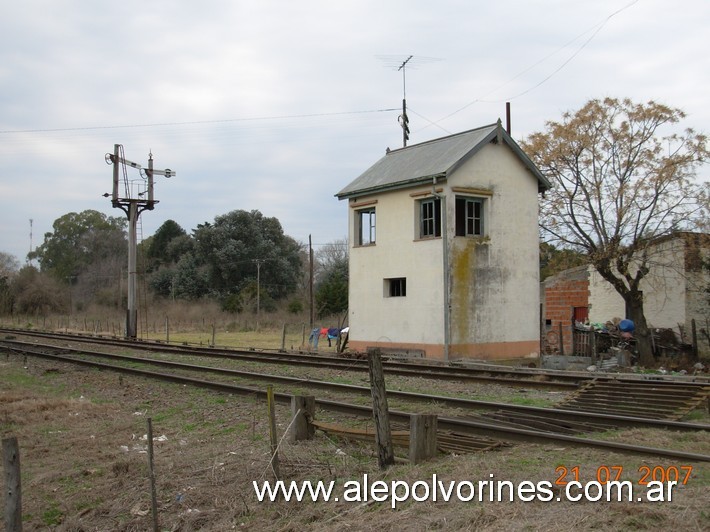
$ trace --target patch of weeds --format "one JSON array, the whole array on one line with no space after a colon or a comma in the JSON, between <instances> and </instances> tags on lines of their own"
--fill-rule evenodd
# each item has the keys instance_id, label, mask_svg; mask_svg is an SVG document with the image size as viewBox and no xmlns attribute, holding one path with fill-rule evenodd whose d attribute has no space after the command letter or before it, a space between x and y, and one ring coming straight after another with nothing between
<instances>
[{"instance_id":1,"label":"patch of weeds","mask_svg":"<svg viewBox=\"0 0 710 532\"><path fill-rule=\"evenodd\" d=\"M665 518L663 514L651 511L642 511L637 514L629 516L623 520L623 528L629 530L657 530L661 529Z\"/></svg>"},{"instance_id":2,"label":"patch of weeds","mask_svg":"<svg viewBox=\"0 0 710 532\"><path fill-rule=\"evenodd\" d=\"M245 422L239 422L231 426L232 430L237 432L242 433L246 432L251 426L249 423Z\"/></svg>"},{"instance_id":3,"label":"patch of weeds","mask_svg":"<svg viewBox=\"0 0 710 532\"><path fill-rule=\"evenodd\" d=\"M691 483L694 485L710 485L710 468L695 467L692 472L689 484ZM708 514L709 519L710 518L710 514Z\"/></svg>"},{"instance_id":4,"label":"patch of weeds","mask_svg":"<svg viewBox=\"0 0 710 532\"><path fill-rule=\"evenodd\" d=\"M59 479L59 483L63 488L65 493L70 494L76 493L82 489L82 488L75 478L72 476L67 476Z\"/></svg>"},{"instance_id":5,"label":"patch of weeds","mask_svg":"<svg viewBox=\"0 0 710 532\"><path fill-rule=\"evenodd\" d=\"M24 372L16 371L12 371L8 372L4 372L3 379L6 385L10 385L23 388L24 389L36 387L39 383L37 378Z\"/></svg>"},{"instance_id":6,"label":"patch of weeds","mask_svg":"<svg viewBox=\"0 0 710 532\"><path fill-rule=\"evenodd\" d=\"M346 440L341 441L342 446L347 447L349 451L348 453L356 462L361 464L366 463L371 463L373 458L370 450L365 450L357 446L352 445L352 442L349 442Z\"/></svg>"},{"instance_id":7,"label":"patch of weeds","mask_svg":"<svg viewBox=\"0 0 710 532\"><path fill-rule=\"evenodd\" d=\"M707 422L708 416L707 410L703 408L696 408L687 414L683 419L684 421L691 422L697 422L701 421L703 422Z\"/></svg>"},{"instance_id":8,"label":"patch of weeds","mask_svg":"<svg viewBox=\"0 0 710 532\"><path fill-rule=\"evenodd\" d=\"M100 506L104 502L102 498L95 498L97 499L92 499L84 501L77 503L76 507L77 511L81 511L89 509L94 509Z\"/></svg>"},{"instance_id":9,"label":"patch of weeds","mask_svg":"<svg viewBox=\"0 0 710 532\"><path fill-rule=\"evenodd\" d=\"M537 398L521 397L517 396L511 398L508 402L511 404L527 406L542 407L547 407L552 406L553 402L547 399L541 398Z\"/></svg>"},{"instance_id":10,"label":"patch of weeds","mask_svg":"<svg viewBox=\"0 0 710 532\"><path fill-rule=\"evenodd\" d=\"M600 431L591 433L590 435L593 439L604 440L613 440L617 439L621 431L617 429L610 429L608 430Z\"/></svg>"},{"instance_id":11,"label":"patch of weeds","mask_svg":"<svg viewBox=\"0 0 710 532\"><path fill-rule=\"evenodd\" d=\"M161 412L154 414L152 417L153 422L156 423L165 421L175 417L175 416L182 415L185 413L184 409L180 407L170 407Z\"/></svg>"},{"instance_id":12,"label":"patch of weeds","mask_svg":"<svg viewBox=\"0 0 710 532\"><path fill-rule=\"evenodd\" d=\"M69 432L67 428L63 426L49 425L41 430L42 434L49 439L53 438L54 439L61 437L62 434Z\"/></svg>"},{"instance_id":13,"label":"patch of weeds","mask_svg":"<svg viewBox=\"0 0 710 532\"><path fill-rule=\"evenodd\" d=\"M233 426L228 426L220 429L214 434L219 435L228 435L237 432L237 428Z\"/></svg>"},{"instance_id":14,"label":"patch of weeds","mask_svg":"<svg viewBox=\"0 0 710 532\"><path fill-rule=\"evenodd\" d=\"M52 502L49 509L45 510L42 515L42 520L45 525L50 526L55 526L60 525L63 519L63 513L59 508L57 502Z\"/></svg>"}]
</instances>

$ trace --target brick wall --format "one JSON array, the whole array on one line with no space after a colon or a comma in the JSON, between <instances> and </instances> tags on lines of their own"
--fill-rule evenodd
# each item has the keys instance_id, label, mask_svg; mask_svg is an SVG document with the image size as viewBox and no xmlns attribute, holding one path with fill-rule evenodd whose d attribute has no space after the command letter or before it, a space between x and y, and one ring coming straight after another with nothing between
<instances>
[{"instance_id":1,"label":"brick wall","mask_svg":"<svg viewBox=\"0 0 710 532\"><path fill-rule=\"evenodd\" d=\"M565 354L572 354L572 331L574 307L589 307L589 280L586 266L567 271L547 279L543 283L544 292L543 315L545 320L543 334L550 330L559 333L561 323L562 329L563 350ZM556 350L556 346L552 346Z\"/></svg>"}]
</instances>

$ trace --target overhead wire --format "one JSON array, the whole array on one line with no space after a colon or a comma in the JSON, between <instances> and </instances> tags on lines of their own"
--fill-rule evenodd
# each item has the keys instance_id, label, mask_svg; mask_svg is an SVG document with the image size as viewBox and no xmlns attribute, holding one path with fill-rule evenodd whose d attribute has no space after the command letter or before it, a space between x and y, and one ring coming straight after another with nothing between
<instances>
[{"instance_id":1,"label":"overhead wire","mask_svg":"<svg viewBox=\"0 0 710 532\"><path fill-rule=\"evenodd\" d=\"M225 119L206 120L196 121L167 122L140 124L108 125L104 126L69 127L57 128L45 128L18 130L1 130L0 134L48 133L115 129L144 128L172 126L197 125L203 125L240 122L248 122L272 120L296 119L366 114L399 111L398 107L381 109L354 111L349 111L326 113L318 113L291 115L283 115Z\"/></svg>"},{"instance_id":2,"label":"overhead wire","mask_svg":"<svg viewBox=\"0 0 710 532\"><path fill-rule=\"evenodd\" d=\"M542 85L563 69L568 64L584 49L610 20L617 15L640 1L638 0L632 0L632 1L609 15L603 20L594 25L575 37L564 45L514 76L504 83L489 91L481 97L472 101L460 108L438 120L434 125L455 115L473 105L480 102L489 103L495 103L505 101L510 101L526 94ZM496 92L545 61L571 45L592 30L591 36L583 42L579 48L557 68L551 73L539 82L525 90L513 96L497 100L484 100L487 96Z\"/></svg>"}]
</instances>

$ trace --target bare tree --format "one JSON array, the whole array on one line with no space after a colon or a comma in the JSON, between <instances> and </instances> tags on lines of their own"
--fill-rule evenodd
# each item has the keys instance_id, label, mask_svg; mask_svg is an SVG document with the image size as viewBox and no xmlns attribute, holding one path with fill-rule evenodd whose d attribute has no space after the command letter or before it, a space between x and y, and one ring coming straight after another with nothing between
<instances>
[{"instance_id":1,"label":"bare tree","mask_svg":"<svg viewBox=\"0 0 710 532\"><path fill-rule=\"evenodd\" d=\"M0 251L0 277L8 278L15 274L19 271L20 267L19 261L16 258L16 257L8 253Z\"/></svg>"},{"instance_id":2,"label":"bare tree","mask_svg":"<svg viewBox=\"0 0 710 532\"><path fill-rule=\"evenodd\" d=\"M324 244L319 250L316 255L320 271L327 271L343 263L347 264L348 260L348 242L347 237Z\"/></svg>"},{"instance_id":3,"label":"bare tree","mask_svg":"<svg viewBox=\"0 0 710 532\"><path fill-rule=\"evenodd\" d=\"M561 122L547 122L546 131L533 134L523 144L524 149L554 185L541 204L541 229L544 236L552 243L584 253L601 276L614 287L626 302L627 316L635 322L637 342L642 364L653 364L652 344L645 317L640 282L648 273L654 241L677 231L703 230L708 218L708 184L697 181L696 174L708 158L707 138L691 129L676 133L674 125L686 116L682 111L653 102L634 104L628 99L591 100L576 113L565 113Z\"/></svg>"}]
</instances>

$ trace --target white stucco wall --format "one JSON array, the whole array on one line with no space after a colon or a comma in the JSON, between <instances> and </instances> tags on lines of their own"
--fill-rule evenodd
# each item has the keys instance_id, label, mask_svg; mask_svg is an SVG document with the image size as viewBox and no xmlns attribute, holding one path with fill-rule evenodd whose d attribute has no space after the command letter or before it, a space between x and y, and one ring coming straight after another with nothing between
<instances>
[{"instance_id":1,"label":"white stucco wall","mask_svg":"<svg viewBox=\"0 0 710 532\"><path fill-rule=\"evenodd\" d=\"M589 266L589 321L592 323L604 323L616 317L621 319L625 318L625 302L612 285L605 280L594 268Z\"/></svg>"},{"instance_id":2,"label":"white stucco wall","mask_svg":"<svg viewBox=\"0 0 710 532\"><path fill-rule=\"evenodd\" d=\"M506 145L488 144L458 170L449 180L448 187L464 187L487 189L494 193L487 200L485 216L486 239L483 243L467 237L453 237L455 193L451 193L449 215L452 243L452 343L489 343L531 341L539 340L539 284L538 203L537 180ZM469 255L463 262L469 268L458 268L456 253Z\"/></svg>"},{"instance_id":3,"label":"white stucco wall","mask_svg":"<svg viewBox=\"0 0 710 532\"><path fill-rule=\"evenodd\" d=\"M694 299L692 294L702 292L702 280L698 281L696 273L686 272L684 243L682 239L672 239L664 242L653 248L649 254L648 264L650 271L641 282L644 300L644 311L648 325L655 328L671 328L677 330L679 324L687 324L696 312L689 312L689 302ZM617 291L590 266L590 321L602 323L615 317L625 318L625 303Z\"/></svg>"},{"instance_id":4,"label":"white stucco wall","mask_svg":"<svg viewBox=\"0 0 710 532\"><path fill-rule=\"evenodd\" d=\"M687 282L684 260L684 242L680 239L674 239L665 242L655 247L649 260L650 272L642 281L641 285L644 295L644 309L647 322L651 327L670 328L677 329L678 323L684 323L686 319L686 292Z\"/></svg>"},{"instance_id":5,"label":"white stucco wall","mask_svg":"<svg viewBox=\"0 0 710 532\"><path fill-rule=\"evenodd\" d=\"M475 354L484 357L501 357L502 345L525 344L526 353L515 352L528 355L537 351L539 339L539 257L537 221L538 205L537 181L507 146L486 145L446 180L441 181L435 186L445 195L450 258L449 265L452 274L450 344L461 344L460 356L471 356L470 344L492 345ZM348 208L350 243L350 338L352 342L399 343L442 346L445 342L444 311L443 240L439 238L417 240L418 193L432 191L432 184L351 199ZM485 214L486 238L455 237L455 193L451 187L485 189L493 193L486 198ZM367 246L356 246L356 213L358 204L376 208L376 244ZM384 297L384 279L403 277L407 278L407 297ZM455 348L450 355L457 357Z\"/></svg>"},{"instance_id":6,"label":"white stucco wall","mask_svg":"<svg viewBox=\"0 0 710 532\"><path fill-rule=\"evenodd\" d=\"M365 203L376 199L376 244L367 246L355 246L355 209L349 207L350 245L350 337L351 341L365 340L374 342L443 343L443 281L441 277L443 259L441 238L415 241L415 217L416 199L409 194L417 189L410 190L390 192L364 198ZM407 297L384 297L384 279L403 277L407 279Z\"/></svg>"}]
</instances>

